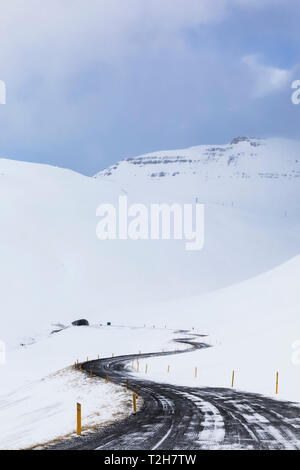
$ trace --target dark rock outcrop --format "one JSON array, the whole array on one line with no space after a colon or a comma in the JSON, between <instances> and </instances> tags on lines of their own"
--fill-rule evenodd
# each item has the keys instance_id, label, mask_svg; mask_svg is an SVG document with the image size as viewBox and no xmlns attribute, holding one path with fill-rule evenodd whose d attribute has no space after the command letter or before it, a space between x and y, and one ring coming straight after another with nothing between
<instances>
[{"instance_id":1,"label":"dark rock outcrop","mask_svg":"<svg viewBox=\"0 0 300 470\"><path fill-rule=\"evenodd\" d=\"M78 319L80 320L73 321L72 324L74 326L89 326L89 322L85 319Z\"/></svg>"}]
</instances>

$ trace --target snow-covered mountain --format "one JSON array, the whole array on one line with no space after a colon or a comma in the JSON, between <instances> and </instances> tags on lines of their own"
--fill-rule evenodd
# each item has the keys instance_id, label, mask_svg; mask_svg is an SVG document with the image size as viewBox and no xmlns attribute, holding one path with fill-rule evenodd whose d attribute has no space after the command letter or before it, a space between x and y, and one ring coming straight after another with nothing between
<instances>
[{"instance_id":1,"label":"snow-covered mountain","mask_svg":"<svg viewBox=\"0 0 300 470\"><path fill-rule=\"evenodd\" d=\"M264 178L300 178L299 143L283 139L258 139L246 137L237 137L229 144L216 146L212 145L201 145L180 150L161 151L147 154L133 158L128 158L100 172L95 176L115 176L120 177L124 176L123 170L134 176L146 175L152 178L171 176L196 174L206 181L216 178L251 178L255 177Z\"/></svg>"},{"instance_id":2,"label":"snow-covered mountain","mask_svg":"<svg viewBox=\"0 0 300 470\"><path fill-rule=\"evenodd\" d=\"M160 181L161 185L175 188L175 193L191 195L192 192L207 203L231 205L257 210L262 208L268 212L285 213L285 211L299 214L300 200L296 193L300 179L300 147L299 142L283 139L257 139L246 137L236 137L227 145L202 145L181 150L161 151L123 160L97 174L95 178L107 178L125 184L125 182L133 186L143 185L151 180L154 184ZM287 197L281 197L282 188Z\"/></svg>"},{"instance_id":3,"label":"snow-covered mountain","mask_svg":"<svg viewBox=\"0 0 300 470\"><path fill-rule=\"evenodd\" d=\"M192 296L228 286L271 269L299 253L300 243L299 199L300 143L279 139L263 140L239 138L224 146L201 146L183 150L161 152L124 160L94 177L86 177L67 170L41 165L0 159L0 212L1 216L0 249L1 254L0 281L2 320L2 339L6 340L35 335L43 326L55 321L65 323L83 316L98 321L109 319L115 322L134 323L148 320L133 313L139 311L138 305ZM197 201L205 203L205 247L200 252L186 252L183 241L125 241L121 240L101 241L96 238L96 209L101 202L118 203L118 196L127 194L130 202L150 203L155 202L171 202L188 203ZM129 314L124 317L124 307ZM164 321L160 313L159 321Z\"/></svg>"}]
</instances>

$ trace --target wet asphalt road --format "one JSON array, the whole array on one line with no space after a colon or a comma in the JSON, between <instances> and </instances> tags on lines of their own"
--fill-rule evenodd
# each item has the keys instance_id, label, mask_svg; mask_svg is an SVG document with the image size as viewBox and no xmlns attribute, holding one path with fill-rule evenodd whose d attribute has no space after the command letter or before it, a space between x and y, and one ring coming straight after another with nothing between
<instances>
[{"instance_id":1,"label":"wet asphalt road","mask_svg":"<svg viewBox=\"0 0 300 470\"><path fill-rule=\"evenodd\" d=\"M71 439L51 447L51 449L64 450L191 450L211 449L232 450L251 449L255 450L300 449L300 407L296 404L271 399L260 395L236 391L234 389L186 387L157 383L133 376L125 368L133 359L184 353L191 350L204 348L209 346L184 338L178 342L185 343L190 347L183 351L121 356L82 363L82 368L88 372L92 370L94 375L104 378L109 374L110 381L125 386L128 378L132 391L137 387L145 403L141 410L122 421L106 427L92 434Z\"/></svg>"}]
</instances>

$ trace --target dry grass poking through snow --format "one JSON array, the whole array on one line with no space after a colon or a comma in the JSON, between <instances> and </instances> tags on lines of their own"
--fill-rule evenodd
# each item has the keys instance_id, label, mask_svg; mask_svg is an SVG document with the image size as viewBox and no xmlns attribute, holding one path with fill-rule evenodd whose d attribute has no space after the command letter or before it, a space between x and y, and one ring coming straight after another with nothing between
<instances>
[{"instance_id":1,"label":"dry grass poking through snow","mask_svg":"<svg viewBox=\"0 0 300 470\"><path fill-rule=\"evenodd\" d=\"M57 441L63 438L75 437L76 429L76 403L80 402L82 406L82 427L83 433L88 433L107 425L115 421L125 419L132 411L132 394L127 391L125 387L121 387L111 383L107 384L104 380L97 377L89 377L87 373L78 371L70 367L52 374L38 381L33 382L14 391L12 395L2 396L0 400L0 410L2 418L0 425L0 449L34 449ZM143 405L141 399L138 404L139 408Z\"/></svg>"}]
</instances>

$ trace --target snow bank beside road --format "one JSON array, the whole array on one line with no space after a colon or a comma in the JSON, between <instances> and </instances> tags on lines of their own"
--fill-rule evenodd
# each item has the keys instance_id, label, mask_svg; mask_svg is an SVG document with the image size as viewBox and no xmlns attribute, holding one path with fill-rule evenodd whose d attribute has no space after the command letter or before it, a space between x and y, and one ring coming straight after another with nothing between
<instances>
[{"instance_id":1,"label":"snow bank beside road","mask_svg":"<svg viewBox=\"0 0 300 470\"><path fill-rule=\"evenodd\" d=\"M37 381L22 386L0 397L0 410L1 414L0 431L0 449L21 449L35 447L64 437L69 437L76 434L76 402L82 403L82 415L83 433L90 431L108 424L115 420L123 419L131 413L132 407L132 395L124 389L113 384L108 384L96 377L91 378L85 373L68 368Z\"/></svg>"},{"instance_id":2,"label":"snow bank beside road","mask_svg":"<svg viewBox=\"0 0 300 470\"><path fill-rule=\"evenodd\" d=\"M73 369L73 365L76 360L97 359L98 354L102 357L142 352L172 348L170 342L174 336L172 331L166 329L107 327L72 327L43 339L32 345L12 352L8 352L6 365L0 367L1 388L0 393L0 449L16 449L32 447L73 433L76 429L76 401L82 403L82 423L84 428L91 429L95 426L98 427L123 418L132 412L132 395L123 388L110 384L96 377L91 378L84 372Z\"/></svg>"}]
</instances>

